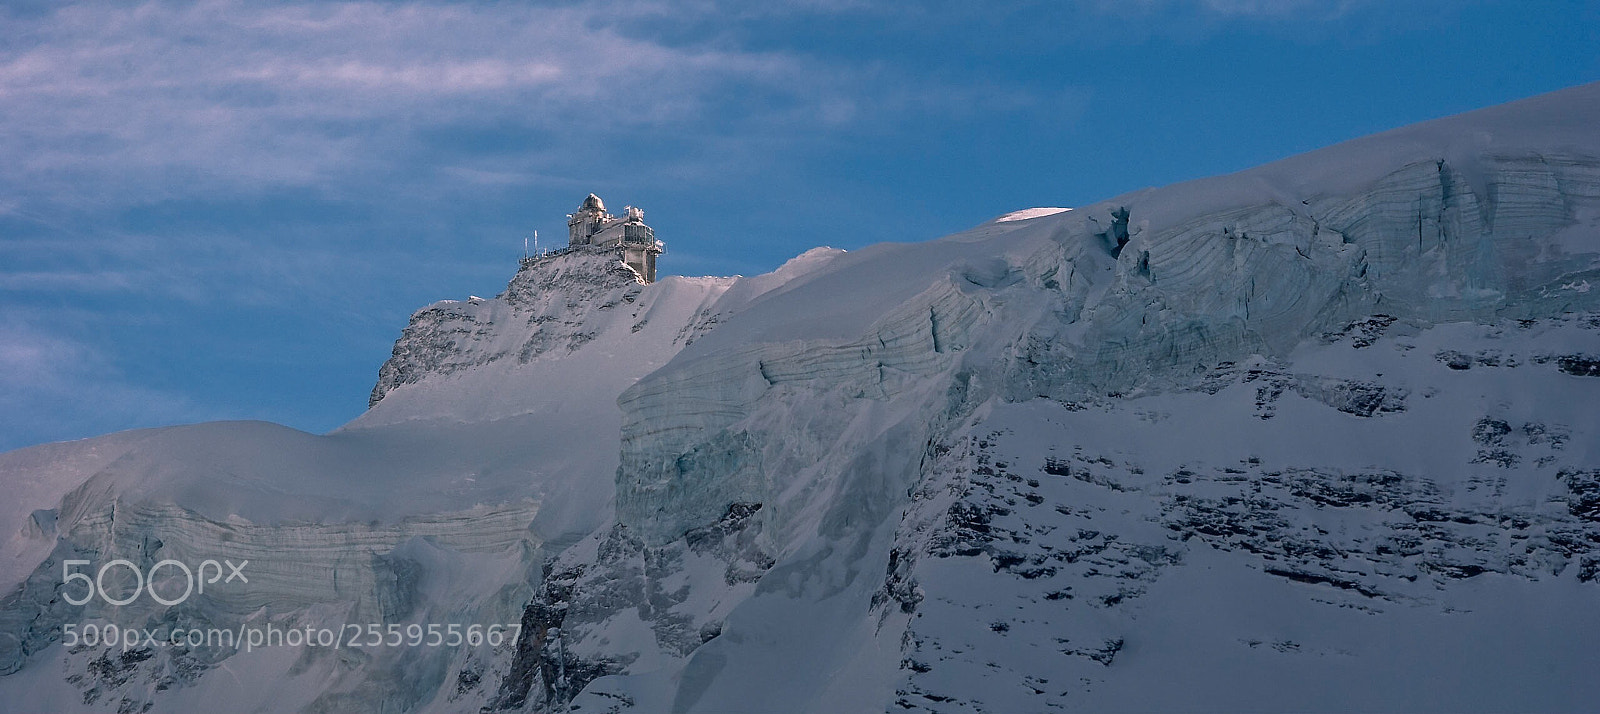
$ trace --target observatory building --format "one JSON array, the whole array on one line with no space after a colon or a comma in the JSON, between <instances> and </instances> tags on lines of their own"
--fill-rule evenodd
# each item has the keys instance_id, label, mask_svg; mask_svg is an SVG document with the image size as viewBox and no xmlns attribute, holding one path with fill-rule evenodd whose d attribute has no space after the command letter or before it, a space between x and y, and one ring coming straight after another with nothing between
<instances>
[{"instance_id":1,"label":"observatory building","mask_svg":"<svg viewBox=\"0 0 1600 714\"><path fill-rule=\"evenodd\" d=\"M643 222L643 210L630 206L626 207L624 217L613 216L607 213L603 201L591 192L576 212L569 215L569 246L593 246L616 249L623 262L632 268L648 283L654 282L656 275L656 259L663 251L663 244L655 239L653 229Z\"/></svg>"}]
</instances>

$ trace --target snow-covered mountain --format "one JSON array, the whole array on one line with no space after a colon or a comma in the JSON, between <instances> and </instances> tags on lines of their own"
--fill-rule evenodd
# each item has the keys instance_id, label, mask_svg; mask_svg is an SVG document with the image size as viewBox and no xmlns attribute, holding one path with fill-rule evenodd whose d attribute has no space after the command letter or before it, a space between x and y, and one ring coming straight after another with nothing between
<instances>
[{"instance_id":1,"label":"snow-covered mountain","mask_svg":"<svg viewBox=\"0 0 1600 714\"><path fill-rule=\"evenodd\" d=\"M0 710L768 711L1323 710L1589 710L1600 688L1600 416L1600 83L1360 139L1233 175L1137 192L1077 209L1025 209L938 241L807 252L772 273L748 278L666 278L647 286L609 254L579 249L528 261L496 299L438 303L416 312L381 372L367 414L324 437L260 423L220 423L133 432L0 454L1 507ZM64 624L141 628L338 627L349 624L518 623L520 638L456 647L65 646ZM249 585L223 583L181 605L69 603L62 563L120 559L146 571L160 560L249 559Z\"/></svg>"}]
</instances>

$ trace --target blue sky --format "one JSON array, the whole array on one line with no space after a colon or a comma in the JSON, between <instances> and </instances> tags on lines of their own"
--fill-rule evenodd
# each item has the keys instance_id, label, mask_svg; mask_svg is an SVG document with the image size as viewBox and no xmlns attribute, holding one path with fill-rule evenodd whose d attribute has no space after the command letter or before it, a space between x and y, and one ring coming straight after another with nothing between
<instances>
[{"instance_id":1,"label":"blue sky","mask_svg":"<svg viewBox=\"0 0 1600 714\"><path fill-rule=\"evenodd\" d=\"M605 0L577 3L254 3L226 0L200 3L0 3L0 450L130 428L215 419L262 418L321 433L361 413L379 365L412 310L437 299L497 294L514 271L524 235L536 228L552 242L564 235L564 217L592 190L614 205L639 204L668 246L663 273L756 274L811 246L933 239L1019 207L1082 204L1138 188L1223 173L1373 132L1600 79L1600 6L1586 2L1203 0L918 3L818 0L752 6L715 0Z\"/></svg>"}]
</instances>

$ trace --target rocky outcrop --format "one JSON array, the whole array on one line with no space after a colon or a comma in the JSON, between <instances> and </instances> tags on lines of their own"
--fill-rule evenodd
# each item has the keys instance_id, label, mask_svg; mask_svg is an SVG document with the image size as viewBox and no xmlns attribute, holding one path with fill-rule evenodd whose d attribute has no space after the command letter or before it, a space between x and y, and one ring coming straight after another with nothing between
<instances>
[{"instance_id":1,"label":"rocky outcrop","mask_svg":"<svg viewBox=\"0 0 1600 714\"><path fill-rule=\"evenodd\" d=\"M551 351L570 355L592 339L599 326L590 323L590 316L638 301L644 282L637 273L617 259L615 251L581 246L525 261L504 292L493 300L445 301L417 310L396 342L391 357L382 364L368 406L376 405L389 391L433 375L445 376L509 358L525 363Z\"/></svg>"},{"instance_id":2,"label":"rocky outcrop","mask_svg":"<svg viewBox=\"0 0 1600 714\"><path fill-rule=\"evenodd\" d=\"M761 523L752 519L762 504L735 503L713 523L690 530L663 546L648 546L620 525L586 540L546 565L543 586L524 611L522 636L517 653L488 710L517 710L529 705L539 710L563 709L596 678L630 670L659 669L666 662L680 661L721 633L728 606L749 594L774 561L761 547ZM649 631L649 641L629 640L632 650L622 651L608 640L618 631L641 626ZM699 596L709 592L718 594L710 601Z\"/></svg>"},{"instance_id":3,"label":"rocky outcrop","mask_svg":"<svg viewBox=\"0 0 1600 714\"><path fill-rule=\"evenodd\" d=\"M916 711L1102 708L1126 701L1127 689L1148 686L1153 669L1139 667L1170 647L1183 650L1190 667L1209 669L1193 652L1222 661L1243 657L1302 682L1316 682L1329 656L1346 666L1382 668L1385 655L1359 643L1386 627L1413 627L1419 612L1438 613L1452 627L1487 633L1506 626L1499 616L1475 616L1475 592L1561 591L1573 584L1592 587L1600 570L1600 531L1594 525L1595 469L1561 466L1589 460L1567 446L1600 428L1596 419L1551 405L1541 394L1562 389L1562 375L1528 360L1509 367L1529 392L1480 416L1456 413L1505 372L1465 377L1410 344L1439 335L1429 329L1400 338L1340 338L1304 357L1302 364L1337 364L1347 371L1382 364L1385 377L1414 386L1412 410L1370 417L1289 389L1274 420L1258 419L1257 370L1230 368L1199 392L1077 404L1030 403L1002 406L935 448L905 511L873 606L885 631L905 626L896 707ZM1485 328L1479 340L1448 340L1511 354L1592 334L1581 317ZM1349 430L1341 437L1359 445L1346 459L1319 447L1318 430ZM1344 638L1325 631L1335 621L1362 634ZM1378 433L1402 435L1398 450L1382 446ZM1220 707L1231 697L1213 691L1206 700ZM1415 459L1412 444L1426 444L1429 458ZM1193 703L1192 692L1157 701ZM1438 651L1436 657L1473 659L1476 655ZM1513 677L1483 687L1524 686ZM1207 630L1217 620L1231 623L1225 633ZM1250 702L1281 695L1251 690ZM1310 375L1283 379L1294 382L1326 382ZM1278 617L1287 615L1304 626L1283 627ZM1408 673L1429 665L1395 662ZM1294 419L1295 428L1279 431L1274 423Z\"/></svg>"}]
</instances>

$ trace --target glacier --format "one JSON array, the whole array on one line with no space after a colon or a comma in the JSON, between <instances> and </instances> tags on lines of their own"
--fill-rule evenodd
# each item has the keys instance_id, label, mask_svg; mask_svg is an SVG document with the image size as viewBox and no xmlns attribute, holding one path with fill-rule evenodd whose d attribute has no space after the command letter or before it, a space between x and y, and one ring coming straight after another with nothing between
<instances>
[{"instance_id":1,"label":"glacier","mask_svg":"<svg viewBox=\"0 0 1600 714\"><path fill-rule=\"evenodd\" d=\"M764 276L663 279L648 285L613 256L580 248L528 259L497 298L439 302L415 312L380 371L366 414L325 436L252 421L128 432L0 454L0 475L12 497L0 506L0 711L257 711L713 711L1584 710L1599 694L1600 599L1600 290L1600 83L1357 139L1232 175L1140 191L1072 209L1021 209L948 238L851 250L812 249ZM65 647L65 623L115 623L123 627L339 627L340 623L519 623L514 641L449 648ZM71 605L63 596L63 561L249 559L250 586L209 591L185 604Z\"/></svg>"}]
</instances>

